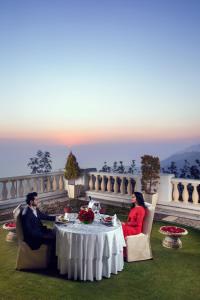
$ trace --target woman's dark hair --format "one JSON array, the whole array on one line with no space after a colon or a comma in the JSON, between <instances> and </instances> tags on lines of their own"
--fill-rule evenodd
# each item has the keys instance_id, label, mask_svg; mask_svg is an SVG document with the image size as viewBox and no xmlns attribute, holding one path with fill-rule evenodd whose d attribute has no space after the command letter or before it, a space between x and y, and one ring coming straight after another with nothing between
<instances>
[{"instance_id":1,"label":"woman's dark hair","mask_svg":"<svg viewBox=\"0 0 200 300\"><path fill-rule=\"evenodd\" d=\"M144 199L142 193L138 192L134 192L134 194L136 198L138 205L143 207L146 208ZM132 203L132 207L135 207L135 203Z\"/></svg>"},{"instance_id":2,"label":"woman's dark hair","mask_svg":"<svg viewBox=\"0 0 200 300\"><path fill-rule=\"evenodd\" d=\"M37 197L37 193L36 192L32 192L32 193L27 194L26 198L26 202L29 206L30 204L31 203L29 202L34 201L35 197Z\"/></svg>"}]
</instances>

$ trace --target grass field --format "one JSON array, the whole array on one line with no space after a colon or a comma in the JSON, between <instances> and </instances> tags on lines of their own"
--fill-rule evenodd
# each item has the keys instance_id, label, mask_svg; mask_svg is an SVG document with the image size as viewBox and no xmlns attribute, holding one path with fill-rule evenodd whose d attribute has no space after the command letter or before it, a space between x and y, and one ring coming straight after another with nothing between
<instances>
[{"instance_id":1,"label":"grass field","mask_svg":"<svg viewBox=\"0 0 200 300\"><path fill-rule=\"evenodd\" d=\"M99 282L84 282L70 281L65 278L60 276L56 271L34 272L22 272L14 270L15 264L17 244L13 243L9 243L5 241L6 232L1 228L0 231L0 299L61 299L74 300L85 299L89 300L108 299L112 300L124 299L128 300L137 299L167 300L172 299L176 300L193 299L200 299L200 231L189 228L189 234L182 238L183 249L175 250L163 248L161 243L163 236L158 232L159 228L164 223L156 222L153 226L151 240L154 260L133 263L125 263L124 270L116 275L112 275L110 279L105 278Z\"/></svg>"}]
</instances>

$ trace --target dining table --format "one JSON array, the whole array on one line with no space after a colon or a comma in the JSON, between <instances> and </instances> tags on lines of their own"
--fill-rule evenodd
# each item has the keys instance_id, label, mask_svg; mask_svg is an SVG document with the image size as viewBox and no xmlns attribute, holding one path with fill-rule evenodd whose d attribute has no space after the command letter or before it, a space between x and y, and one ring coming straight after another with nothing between
<instances>
[{"instance_id":1,"label":"dining table","mask_svg":"<svg viewBox=\"0 0 200 300\"><path fill-rule=\"evenodd\" d=\"M111 224L107 225L102 222L103 215L99 215L91 224L82 224L77 218L77 214L71 214L68 222L64 224L61 223L55 224L56 238L56 255L58 260L58 264L57 266L60 274L65 275L69 279L74 280L89 281L100 280L104 277L109 278L112 274L116 274L120 271L122 271L124 266L123 249L126 246L122 229L121 222L117 219L114 225Z\"/></svg>"}]
</instances>

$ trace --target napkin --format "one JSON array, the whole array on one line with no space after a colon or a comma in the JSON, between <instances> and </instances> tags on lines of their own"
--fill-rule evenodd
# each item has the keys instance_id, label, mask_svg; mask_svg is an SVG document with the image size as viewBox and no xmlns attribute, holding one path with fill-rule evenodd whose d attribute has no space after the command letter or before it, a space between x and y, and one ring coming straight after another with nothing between
<instances>
[{"instance_id":1,"label":"napkin","mask_svg":"<svg viewBox=\"0 0 200 300\"><path fill-rule=\"evenodd\" d=\"M117 215L115 214L112 219L112 224L113 226L117 226Z\"/></svg>"},{"instance_id":2,"label":"napkin","mask_svg":"<svg viewBox=\"0 0 200 300\"><path fill-rule=\"evenodd\" d=\"M96 202L94 200L90 200L90 202L88 204L88 208L91 208L92 210L93 204Z\"/></svg>"},{"instance_id":3,"label":"napkin","mask_svg":"<svg viewBox=\"0 0 200 300\"><path fill-rule=\"evenodd\" d=\"M66 213L64 215L64 220L69 220L69 215L70 214Z\"/></svg>"}]
</instances>

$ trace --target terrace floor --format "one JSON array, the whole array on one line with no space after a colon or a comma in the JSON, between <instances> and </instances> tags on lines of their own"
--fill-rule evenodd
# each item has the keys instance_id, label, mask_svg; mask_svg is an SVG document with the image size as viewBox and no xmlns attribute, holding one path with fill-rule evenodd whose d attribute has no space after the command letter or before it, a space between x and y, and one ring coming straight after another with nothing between
<instances>
[{"instance_id":1,"label":"terrace floor","mask_svg":"<svg viewBox=\"0 0 200 300\"><path fill-rule=\"evenodd\" d=\"M80 282L67 280L64 276L60 276L56 270L48 270L41 272L21 272L15 270L15 263L17 247L17 243L9 243L4 240L7 233L0 227L0 300L15 299L45 299L90 300L107 299L111 300L126 299L141 299L164 300L172 299L177 300L195 299L200 299L200 286L199 282L200 258L200 231L193 228L187 227L189 234L182 238L183 249L175 250L163 248L161 244L163 237L158 231L160 226L167 223L156 221L153 226L151 240L154 260L129 263L125 263L124 270L117 275L112 275L110 279L105 278L101 281L97 282ZM120 216L123 220L125 216Z\"/></svg>"}]
</instances>

